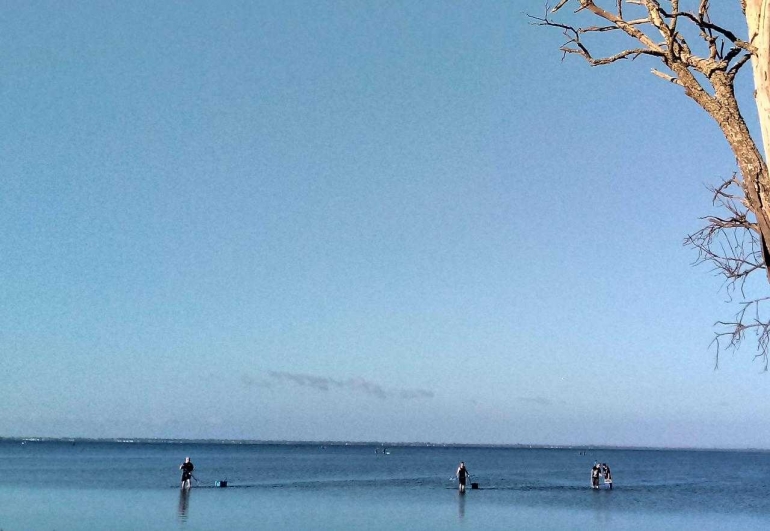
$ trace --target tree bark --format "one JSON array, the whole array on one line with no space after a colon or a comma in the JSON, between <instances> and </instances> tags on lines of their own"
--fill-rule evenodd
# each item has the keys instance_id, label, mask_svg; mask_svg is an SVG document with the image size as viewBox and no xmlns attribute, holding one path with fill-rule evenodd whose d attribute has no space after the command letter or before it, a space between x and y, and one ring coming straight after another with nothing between
<instances>
[{"instance_id":1,"label":"tree bark","mask_svg":"<svg viewBox=\"0 0 770 531\"><path fill-rule=\"evenodd\" d=\"M752 59L753 72L755 81L756 99L764 147L765 161L770 160L770 16L770 0L747 0L745 10L748 27L749 42L756 47L756 52Z\"/></svg>"},{"instance_id":2,"label":"tree bark","mask_svg":"<svg viewBox=\"0 0 770 531\"><path fill-rule=\"evenodd\" d=\"M770 158L770 0L747 0L745 4L745 13L747 21L749 42L754 46L756 50L752 58L752 63L755 85L755 98L758 112L764 151L764 174L757 183L755 190L749 190L750 181L745 180L744 185L750 204L758 206L763 210L763 217L755 210L763 238L763 251L768 278L770 281L770 254L767 249L770 241L770 230L763 225L770 223L770 179L768 175L767 162Z\"/></svg>"}]
</instances>

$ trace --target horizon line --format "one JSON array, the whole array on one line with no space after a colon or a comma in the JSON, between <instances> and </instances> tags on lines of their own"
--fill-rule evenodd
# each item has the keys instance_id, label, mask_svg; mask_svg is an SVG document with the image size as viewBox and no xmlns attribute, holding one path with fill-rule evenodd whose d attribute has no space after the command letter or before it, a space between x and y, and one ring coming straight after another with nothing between
<instances>
[{"instance_id":1,"label":"horizon line","mask_svg":"<svg viewBox=\"0 0 770 531\"><path fill-rule=\"evenodd\" d=\"M352 446L429 447L490 448L534 449L591 450L663 451L669 450L688 451L711 451L770 452L770 448L753 447L683 446L647 446L600 444L555 444L533 443L469 443L447 442L409 441L340 440L274 439L205 438L134 437L99 437L35 436L0 436L0 442L14 441L23 442L105 442L129 444L133 443L178 444L293 445Z\"/></svg>"}]
</instances>

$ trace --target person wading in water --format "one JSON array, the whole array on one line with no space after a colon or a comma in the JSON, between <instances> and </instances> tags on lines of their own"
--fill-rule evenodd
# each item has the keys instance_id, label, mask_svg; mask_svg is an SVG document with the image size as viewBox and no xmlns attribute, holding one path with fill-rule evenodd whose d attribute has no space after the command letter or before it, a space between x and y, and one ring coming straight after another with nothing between
<instances>
[{"instance_id":1,"label":"person wading in water","mask_svg":"<svg viewBox=\"0 0 770 531\"><path fill-rule=\"evenodd\" d=\"M611 489L613 488L612 477L611 473L610 468L606 463L604 463L600 466L602 466L602 474L604 478L604 483L608 485L610 490Z\"/></svg>"},{"instance_id":2,"label":"person wading in water","mask_svg":"<svg viewBox=\"0 0 770 531\"><path fill-rule=\"evenodd\" d=\"M596 461L591 470L591 485L593 489L599 489L599 477L601 470L601 466Z\"/></svg>"},{"instance_id":3,"label":"person wading in water","mask_svg":"<svg viewBox=\"0 0 770 531\"><path fill-rule=\"evenodd\" d=\"M461 462L456 472L456 476L458 480L459 486L459 492L465 492L466 480L470 475L464 463L465 462Z\"/></svg>"},{"instance_id":4,"label":"person wading in water","mask_svg":"<svg viewBox=\"0 0 770 531\"><path fill-rule=\"evenodd\" d=\"M191 483L192 473L194 469L194 464L190 461L190 457L186 457L184 463L179 467L182 471L181 484L181 488L191 488Z\"/></svg>"}]
</instances>

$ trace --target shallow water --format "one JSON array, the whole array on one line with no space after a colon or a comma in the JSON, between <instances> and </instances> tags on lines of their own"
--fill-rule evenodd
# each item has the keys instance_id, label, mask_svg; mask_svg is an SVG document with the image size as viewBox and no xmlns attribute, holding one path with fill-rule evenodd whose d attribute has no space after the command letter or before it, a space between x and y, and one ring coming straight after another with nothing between
<instances>
[{"instance_id":1,"label":"shallow water","mask_svg":"<svg viewBox=\"0 0 770 531\"><path fill-rule=\"evenodd\" d=\"M374 452L374 446L192 444L92 442L36 442L0 441L0 527L3 531L70 530L241 530L438 529L658 529L766 529L770 519L770 454L759 452L656 451L422 447L391 447L389 456ZM615 487L612 491L589 489L589 471L595 459L611 465ZM480 489L459 494L451 478L459 460L464 460ZM188 454L196 465L194 488L188 492L178 489L179 465ZM229 488L214 488L214 481L228 479Z\"/></svg>"}]
</instances>

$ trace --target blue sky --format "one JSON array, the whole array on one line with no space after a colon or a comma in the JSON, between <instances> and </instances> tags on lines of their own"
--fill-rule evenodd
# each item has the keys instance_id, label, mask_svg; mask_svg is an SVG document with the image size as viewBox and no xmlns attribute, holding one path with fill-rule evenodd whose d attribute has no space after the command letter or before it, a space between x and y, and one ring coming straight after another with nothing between
<instances>
[{"instance_id":1,"label":"blue sky","mask_svg":"<svg viewBox=\"0 0 770 531\"><path fill-rule=\"evenodd\" d=\"M734 158L714 124L675 87L649 74L655 64L638 61L593 70L577 58L560 59L561 34L531 25L524 13L542 14L542 2L279 2L24 2L0 17L0 227L0 436L159 437L769 447L768 379L750 349L724 357L714 372L713 323L734 313L708 267L691 267L697 255L681 243L711 211L707 187L735 171ZM720 19L745 33L737 2ZM739 84L742 99L751 98L749 70Z\"/></svg>"}]
</instances>

